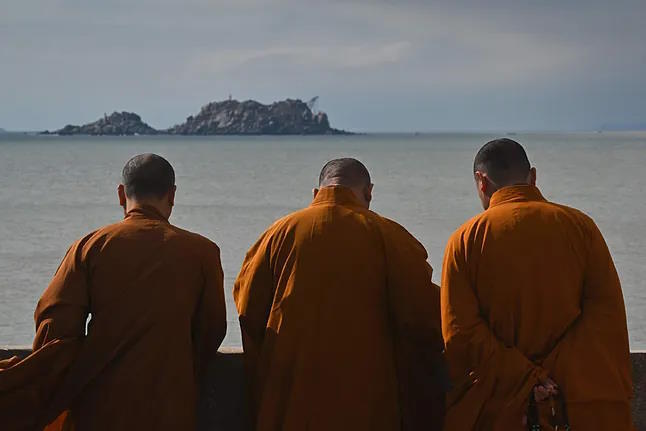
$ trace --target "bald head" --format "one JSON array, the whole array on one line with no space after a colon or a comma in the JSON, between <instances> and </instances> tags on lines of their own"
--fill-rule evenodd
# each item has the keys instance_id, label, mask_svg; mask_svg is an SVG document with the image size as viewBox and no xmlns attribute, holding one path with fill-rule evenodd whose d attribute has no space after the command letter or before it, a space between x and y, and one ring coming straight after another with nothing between
<instances>
[{"instance_id":1,"label":"bald head","mask_svg":"<svg viewBox=\"0 0 646 431\"><path fill-rule=\"evenodd\" d=\"M339 158L327 162L322 169L319 178L319 187L323 187L337 185L355 188L369 186L371 183L370 175L366 167L359 161L353 158Z\"/></svg>"},{"instance_id":2,"label":"bald head","mask_svg":"<svg viewBox=\"0 0 646 431\"><path fill-rule=\"evenodd\" d=\"M502 187L526 182L530 172L531 167L526 153L522 146L516 141L506 138L501 138L486 143L478 152L474 161L474 173L478 171L486 174L497 186Z\"/></svg>"},{"instance_id":3,"label":"bald head","mask_svg":"<svg viewBox=\"0 0 646 431\"><path fill-rule=\"evenodd\" d=\"M145 200L151 198L160 199L170 192L175 184L175 174L173 169L169 162L162 157L155 154L148 153L135 156L130 159L123 168L122 175L122 181L126 195L129 199L140 200Z\"/></svg>"}]
</instances>

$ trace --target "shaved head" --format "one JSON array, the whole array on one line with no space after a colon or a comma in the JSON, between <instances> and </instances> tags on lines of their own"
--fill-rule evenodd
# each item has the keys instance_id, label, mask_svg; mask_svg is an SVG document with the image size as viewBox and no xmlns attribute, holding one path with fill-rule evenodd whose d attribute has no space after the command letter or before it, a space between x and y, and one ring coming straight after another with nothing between
<instances>
[{"instance_id":1,"label":"shaved head","mask_svg":"<svg viewBox=\"0 0 646 431\"><path fill-rule=\"evenodd\" d=\"M366 167L359 161L353 158L339 158L327 162L322 169L319 178L319 187L324 187L334 185L339 185L353 188L358 187L369 186L371 183L370 175Z\"/></svg>"},{"instance_id":2,"label":"shaved head","mask_svg":"<svg viewBox=\"0 0 646 431\"><path fill-rule=\"evenodd\" d=\"M122 182L124 186L126 197L137 200L143 200L147 198L155 198L159 199L163 197L172 189L175 184L175 174L173 169L169 162L159 155L149 153L135 156L130 159L123 168L122 175Z\"/></svg>"},{"instance_id":3,"label":"shaved head","mask_svg":"<svg viewBox=\"0 0 646 431\"><path fill-rule=\"evenodd\" d=\"M486 143L478 152L475 158L473 167L474 172L479 171L486 174L491 180L500 187L512 185L525 182L530 172L531 167L526 153L522 146L516 141L506 138L501 138Z\"/></svg>"}]
</instances>

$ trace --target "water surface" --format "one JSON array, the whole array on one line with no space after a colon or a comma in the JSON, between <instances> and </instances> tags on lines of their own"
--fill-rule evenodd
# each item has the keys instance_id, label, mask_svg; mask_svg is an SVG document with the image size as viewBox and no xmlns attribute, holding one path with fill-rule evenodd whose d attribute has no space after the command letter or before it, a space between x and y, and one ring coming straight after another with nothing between
<instances>
[{"instance_id":1,"label":"water surface","mask_svg":"<svg viewBox=\"0 0 646 431\"><path fill-rule=\"evenodd\" d=\"M116 194L121 169L128 157L141 152L156 152L166 157L176 168L178 191L171 223L200 233L220 244L225 275L229 326L224 345L240 345L240 335L230 289L246 251L272 220L309 204L320 168L330 157L355 156L368 166L375 184L373 209L401 223L427 247L435 271L433 279L439 283L443 248L451 232L480 210L470 170L475 151L495 134L431 134L298 137L32 137L16 135L0 135L0 344L30 344L34 334L32 314L37 301L71 243L88 232L123 217ZM627 306L631 348L646 348L646 180L643 174L646 163L646 133L520 134L514 138L526 145L532 163L538 168L538 184L546 198L581 209L593 217L606 237L622 280Z\"/></svg>"}]
</instances>

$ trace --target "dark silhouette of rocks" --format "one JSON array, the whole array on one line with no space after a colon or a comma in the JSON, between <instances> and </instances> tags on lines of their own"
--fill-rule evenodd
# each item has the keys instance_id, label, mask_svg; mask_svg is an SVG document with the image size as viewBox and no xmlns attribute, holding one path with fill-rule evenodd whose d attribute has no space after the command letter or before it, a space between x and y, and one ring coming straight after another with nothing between
<instances>
[{"instance_id":1,"label":"dark silhouette of rocks","mask_svg":"<svg viewBox=\"0 0 646 431\"><path fill-rule=\"evenodd\" d=\"M159 132L142 121L140 116L134 113L126 112L114 112L94 122L80 126L68 125L52 133L62 135L152 135Z\"/></svg>"},{"instance_id":2,"label":"dark silhouette of rocks","mask_svg":"<svg viewBox=\"0 0 646 431\"><path fill-rule=\"evenodd\" d=\"M228 100L220 102L213 102L204 106L197 115L188 117L186 121L167 130L168 134L191 135L217 135L221 134L250 135L282 135L315 134L338 134L347 133L330 127L328 116L324 113L314 113L306 103L300 100L288 99L267 105L251 100L240 102L236 100Z\"/></svg>"},{"instance_id":3,"label":"dark silhouette of rocks","mask_svg":"<svg viewBox=\"0 0 646 431\"><path fill-rule=\"evenodd\" d=\"M75 135L153 135L160 134L183 135L293 135L350 134L347 132L332 128L326 114L322 112L313 112L310 105L300 100L288 99L267 105L252 100L242 101L230 100L210 103L202 107L197 115L188 117L185 122L165 130L157 130L142 121L138 114L127 112L115 112L94 122L80 126L68 125L54 132L46 131L42 134Z\"/></svg>"}]
</instances>

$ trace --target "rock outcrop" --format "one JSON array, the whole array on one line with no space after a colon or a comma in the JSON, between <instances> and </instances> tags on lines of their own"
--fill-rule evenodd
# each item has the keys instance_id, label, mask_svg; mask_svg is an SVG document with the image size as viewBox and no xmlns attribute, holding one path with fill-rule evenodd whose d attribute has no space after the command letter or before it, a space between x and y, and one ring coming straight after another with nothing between
<instances>
[{"instance_id":1,"label":"rock outcrop","mask_svg":"<svg viewBox=\"0 0 646 431\"><path fill-rule=\"evenodd\" d=\"M94 122L80 126L68 125L52 133L62 135L149 135L156 134L159 132L142 121L140 116L134 113L126 112L114 112Z\"/></svg>"},{"instance_id":2,"label":"rock outcrop","mask_svg":"<svg viewBox=\"0 0 646 431\"><path fill-rule=\"evenodd\" d=\"M306 103L300 100L288 99L267 105L251 100L240 102L236 100L230 100L219 102L213 102L203 106L197 115L188 117L186 121L167 130L168 134L191 135L225 135L229 134L242 135L287 135L310 134L342 134L346 132L331 128L326 113L314 113Z\"/></svg>"},{"instance_id":3,"label":"rock outcrop","mask_svg":"<svg viewBox=\"0 0 646 431\"><path fill-rule=\"evenodd\" d=\"M80 126L69 125L53 132L46 131L42 134L75 135L152 135L161 134L184 135L297 135L348 134L348 132L332 128L326 114L322 112L314 113L308 104L300 100L287 99L267 105L251 100L241 102L234 100L210 103L204 106L197 115L188 117L185 122L165 130L157 130L142 121L138 114L127 112L115 112L91 123Z\"/></svg>"}]
</instances>

